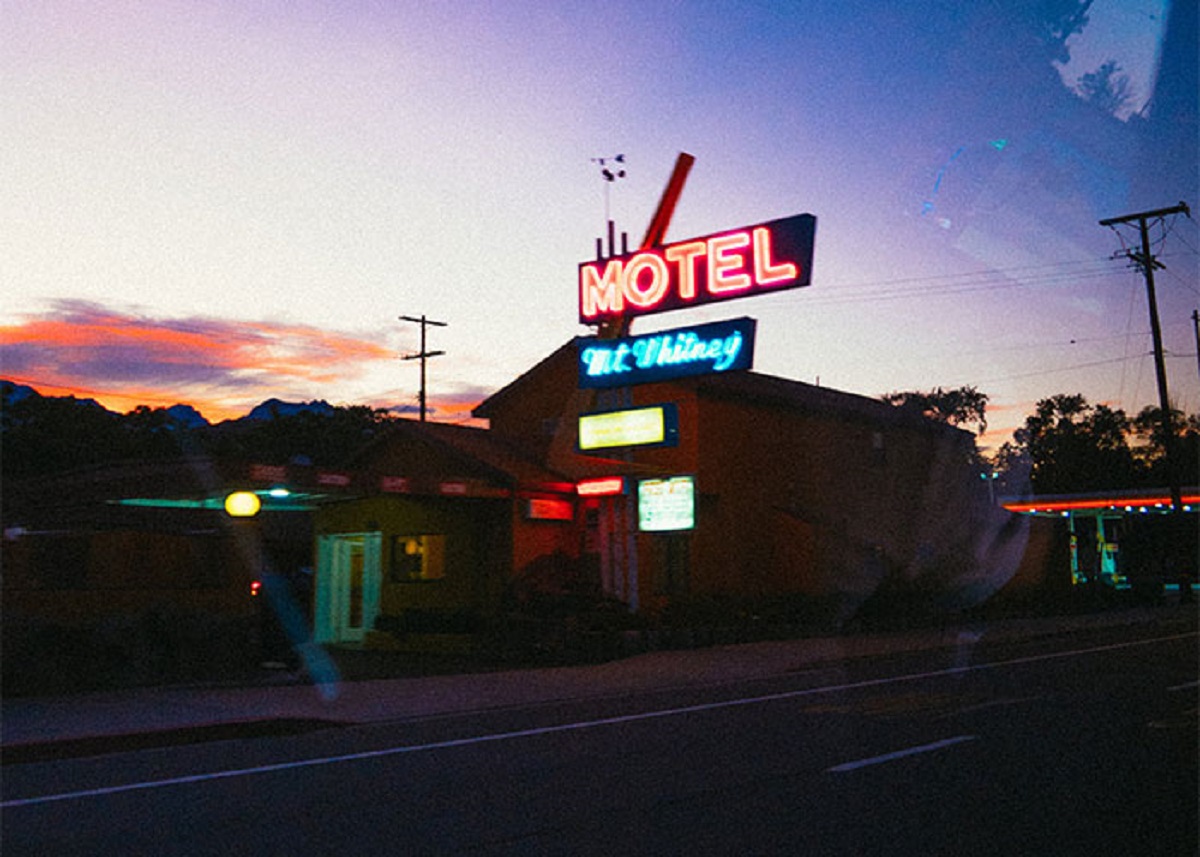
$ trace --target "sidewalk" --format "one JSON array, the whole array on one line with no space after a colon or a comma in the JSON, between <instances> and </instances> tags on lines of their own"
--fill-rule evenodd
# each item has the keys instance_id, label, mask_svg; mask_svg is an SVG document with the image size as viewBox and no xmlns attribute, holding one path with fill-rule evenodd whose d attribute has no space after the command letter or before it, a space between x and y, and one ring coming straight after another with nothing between
<instances>
[{"instance_id":1,"label":"sidewalk","mask_svg":"<svg viewBox=\"0 0 1200 857\"><path fill-rule=\"evenodd\" d=\"M657 651L603 664L311 684L276 675L246 687L182 686L96 693L62 698L22 698L0 701L0 741L4 760L10 763L242 735L287 733L333 725L366 724L623 694L670 687L696 687L738 679L771 677L820 664L889 652L971 647L980 640L999 641L1065 633L1084 628L1136 624L1161 624L1165 631L1196 630L1196 605L1168 605L1077 616L1002 620L955 628L740 644L679 651Z\"/></svg>"}]
</instances>

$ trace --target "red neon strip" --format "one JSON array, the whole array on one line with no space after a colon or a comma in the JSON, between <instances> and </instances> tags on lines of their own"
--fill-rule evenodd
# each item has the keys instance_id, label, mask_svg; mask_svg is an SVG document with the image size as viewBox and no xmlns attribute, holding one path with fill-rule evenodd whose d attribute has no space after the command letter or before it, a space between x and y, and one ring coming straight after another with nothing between
<instances>
[{"instance_id":1,"label":"red neon strip","mask_svg":"<svg viewBox=\"0 0 1200 857\"><path fill-rule=\"evenodd\" d=\"M750 275L745 271L746 259L736 251L751 245L750 235L743 231L708 239L708 290L712 295L748 289L753 284Z\"/></svg>"},{"instance_id":2,"label":"red neon strip","mask_svg":"<svg viewBox=\"0 0 1200 857\"><path fill-rule=\"evenodd\" d=\"M788 281L798 279L799 271L796 265L790 262L785 262L777 264L771 261L771 231L764 227L758 227L753 230L754 252L755 280L758 285L769 285L775 282Z\"/></svg>"},{"instance_id":3,"label":"red neon strip","mask_svg":"<svg viewBox=\"0 0 1200 857\"><path fill-rule=\"evenodd\" d=\"M601 313L606 312L620 314L624 308L624 294L622 286L622 262L618 259L607 261L603 274L598 274L592 265L583 266L581 273L581 290L583 315L588 318L592 318Z\"/></svg>"},{"instance_id":4,"label":"red neon strip","mask_svg":"<svg viewBox=\"0 0 1200 857\"><path fill-rule=\"evenodd\" d=\"M663 252L667 261L678 264L679 268L679 285L678 289L679 297L684 300L693 300L696 295L696 261L707 253L707 243L703 241L691 241L669 247Z\"/></svg>"},{"instance_id":5,"label":"red neon strip","mask_svg":"<svg viewBox=\"0 0 1200 857\"><path fill-rule=\"evenodd\" d=\"M604 496L615 495L624 493L624 477L606 477L601 478L581 480L576 486L576 491L579 496Z\"/></svg>"},{"instance_id":6,"label":"red neon strip","mask_svg":"<svg viewBox=\"0 0 1200 857\"><path fill-rule=\"evenodd\" d=\"M1030 501L1004 504L1005 509L1012 512L1022 512L1041 511L1052 512L1115 507L1133 507L1170 506L1172 500L1168 494L1142 497L1116 497L1069 501L1046 502ZM1184 504L1200 503L1200 494L1182 495L1181 500Z\"/></svg>"},{"instance_id":7,"label":"red neon strip","mask_svg":"<svg viewBox=\"0 0 1200 857\"><path fill-rule=\"evenodd\" d=\"M661 302L666 293L671 278L669 270L663 259L653 253L644 252L633 256L625 268L623 279L624 298L632 305L643 308L650 308ZM641 273L647 270L650 274L649 283L643 284Z\"/></svg>"}]
</instances>

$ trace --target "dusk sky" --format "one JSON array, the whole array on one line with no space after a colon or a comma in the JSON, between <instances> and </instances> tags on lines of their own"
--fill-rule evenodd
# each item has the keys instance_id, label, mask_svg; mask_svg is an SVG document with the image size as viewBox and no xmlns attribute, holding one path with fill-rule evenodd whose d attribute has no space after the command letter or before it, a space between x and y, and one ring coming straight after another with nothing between
<instances>
[{"instance_id":1,"label":"dusk sky","mask_svg":"<svg viewBox=\"0 0 1200 857\"><path fill-rule=\"evenodd\" d=\"M637 319L635 333L745 315L758 319L756 370L865 395L972 385L991 397L986 445L999 445L1043 397L1070 392L1134 413L1157 400L1144 278L1117 254L1138 244L1135 227L1101 228L1099 219L1198 202L1196 2L1094 0L1084 29L1055 50L1039 0L886 2L418 2L351 0L96 2L9 0L0 9L0 148L4 193L0 217L0 376L51 394L93 397L116 411L189 402L212 421L243 415L265 398L414 408L417 400L419 328L396 317L426 315L449 326L430 329L429 393L433 419L464 420L471 407L579 333L576 265L593 257L607 211L637 244L681 150L696 158L667 236L672 241L810 211L818 221L811 287ZM1152 224L1168 381L1176 406L1200 413L1200 387L1192 313L1200 304L1200 228L1181 215ZM1112 111L1084 99L1079 79L1114 60L1127 97ZM627 177L606 184L594 159L624 153Z\"/></svg>"}]
</instances>

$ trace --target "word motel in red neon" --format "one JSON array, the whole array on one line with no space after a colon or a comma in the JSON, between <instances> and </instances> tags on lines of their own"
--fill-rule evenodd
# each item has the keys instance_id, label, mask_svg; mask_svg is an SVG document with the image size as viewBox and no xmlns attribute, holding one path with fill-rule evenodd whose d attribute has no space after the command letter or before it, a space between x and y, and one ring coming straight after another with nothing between
<instances>
[{"instance_id":1,"label":"word motel in red neon","mask_svg":"<svg viewBox=\"0 0 1200 857\"><path fill-rule=\"evenodd\" d=\"M579 271L580 322L591 325L612 317L627 317L699 305L769 291L789 289L810 284L816 218L808 213L776 221L645 250L636 253L580 264Z\"/></svg>"}]
</instances>

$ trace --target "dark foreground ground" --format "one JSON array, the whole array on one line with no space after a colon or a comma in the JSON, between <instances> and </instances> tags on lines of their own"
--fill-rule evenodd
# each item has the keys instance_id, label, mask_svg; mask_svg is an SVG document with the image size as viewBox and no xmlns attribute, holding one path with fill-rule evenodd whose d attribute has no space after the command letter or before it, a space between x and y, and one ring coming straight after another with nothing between
<instances>
[{"instance_id":1,"label":"dark foreground ground","mask_svg":"<svg viewBox=\"0 0 1200 857\"><path fill-rule=\"evenodd\" d=\"M15 645L6 637L0 668L3 698L14 699L173 686L227 687L314 683L330 672L349 682L606 663L650 652L701 649L722 645L911 632L944 632L964 628L980 634L992 623L1117 615L1129 610L1194 606L1195 599L1174 588L1149 597L1137 592L1080 591L1056 598L993 601L967 613L941 614L905 609L903 604L888 605L835 624L786 610L745 610L720 618L704 613L680 615L666 622L636 624L612 615L560 615L533 621L510 622L475 634L434 629L400 636L392 645L337 645L302 653L282 638L264 639L261 623L243 627L190 628L169 617L155 617L100 640L71 629L46 627Z\"/></svg>"}]
</instances>

